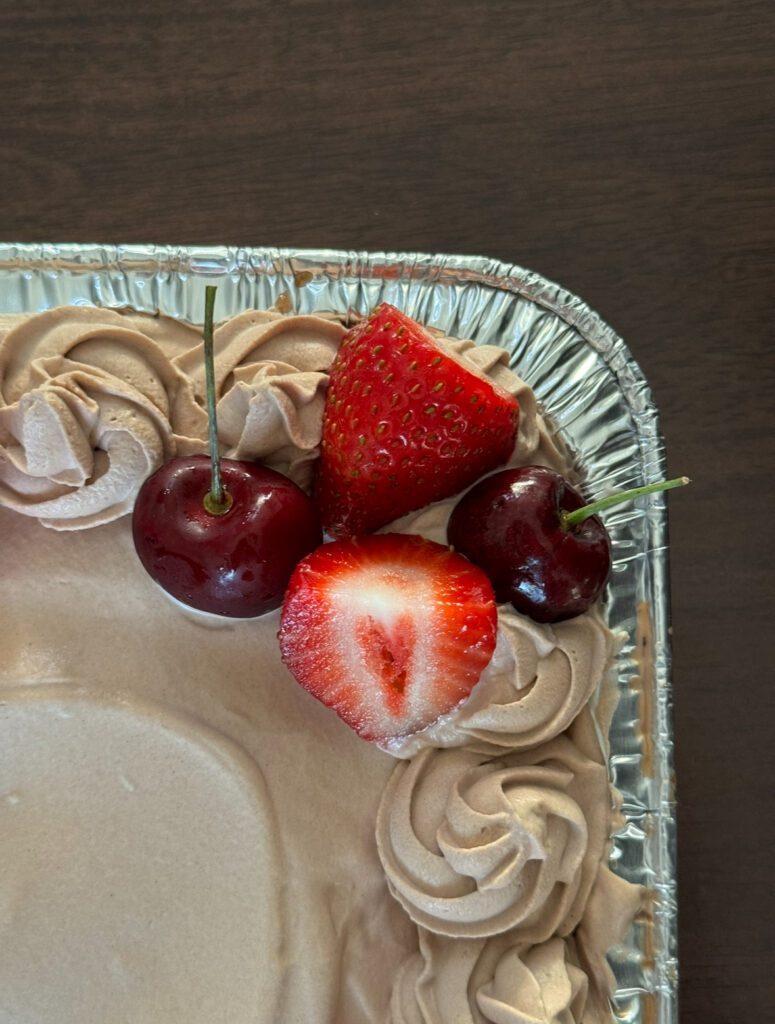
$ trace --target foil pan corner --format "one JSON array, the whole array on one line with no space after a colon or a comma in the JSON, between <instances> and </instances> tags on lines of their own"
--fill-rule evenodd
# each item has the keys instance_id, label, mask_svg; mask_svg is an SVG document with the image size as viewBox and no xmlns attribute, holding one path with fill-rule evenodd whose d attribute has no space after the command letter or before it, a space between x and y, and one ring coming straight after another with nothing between
<instances>
[{"instance_id":1,"label":"foil pan corner","mask_svg":"<svg viewBox=\"0 0 775 1024\"><path fill-rule=\"evenodd\" d=\"M0 313L36 312L63 304L131 307L196 323L202 307L202 282L218 284L217 317L280 303L297 312L362 313L385 300L451 335L499 345L510 353L511 364L535 390L542 408L576 454L588 495L596 497L616 488L632 487L665 479L665 453L653 399L644 377L621 338L579 298L530 270L483 257L413 253L372 253L314 249L132 245L0 243ZM676 882L669 594L665 497L657 493L635 507L612 510L605 518L612 537L614 563L608 609L611 626L624 636L615 669L619 700L610 736L610 769L622 797L623 825L614 838L610 865L620 875L645 887L649 899L628 935L608 956L617 980L616 1019L633 1024L673 1024L677 1021Z\"/></svg>"}]
</instances>

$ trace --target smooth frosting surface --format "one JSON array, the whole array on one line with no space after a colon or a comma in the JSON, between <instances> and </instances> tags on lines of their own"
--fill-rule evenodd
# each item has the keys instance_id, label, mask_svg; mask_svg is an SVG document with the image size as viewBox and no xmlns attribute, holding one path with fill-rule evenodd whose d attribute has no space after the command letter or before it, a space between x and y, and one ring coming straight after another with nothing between
<instances>
[{"instance_id":1,"label":"smooth frosting surface","mask_svg":"<svg viewBox=\"0 0 775 1024\"><path fill-rule=\"evenodd\" d=\"M162 969L191 988L188 1008L199 1000L208 1008L209 973L191 969L200 962L198 936L163 929L167 914L172 925L192 882L192 836L213 836L204 766L213 763L213 781L225 785L223 859L203 859L200 883L236 915L234 940L209 928L204 933L219 938L209 954L236 986L235 1014L184 1018L228 1024L304 1021L363 1024L385 1018L394 974L416 944L414 927L387 890L372 837L378 802L396 760L363 741L298 686L281 663L276 640L278 613L254 620L208 623L184 613L146 576L134 552L127 520L73 533L45 530L31 518L0 509L3 571L0 575L0 710L7 712L21 689L86 692L90 700L79 737L101 738L98 752L74 752L66 777L72 817L63 819L55 841L63 862L76 861L66 869L81 878L111 837L99 832L107 797L91 804L110 768L110 756L132 736L134 768L147 757L169 770L176 750L210 752L184 795L191 759L182 756L175 771L187 774L144 794L145 808L131 850L166 840L166 881L154 917L126 899L116 907L122 930L132 931L140 944L157 948L159 928L168 941ZM0 772L0 847L7 852L0 875L0 906L14 909L1 919L3 951L11 941L26 972L13 975L15 1005L35 1007L34 1024L61 1024L66 1008L80 1024L104 1024L108 1020L180 1022L181 1016L153 1016L132 994L142 992L143 960L124 960L133 982L102 970L103 956L83 940L105 909L92 906L88 889L81 899L50 904L44 927L36 908L66 875L48 877L54 837L46 821L64 791L52 784L50 802L6 803L5 772ZM249 979L239 973L250 959L259 978L264 975L265 937L241 917L258 893L279 898L283 946L274 964L281 986L277 1015L264 1017L261 1004L248 1005ZM89 1014L63 973L75 946L83 949L82 971L94 981L95 1010ZM232 855L246 856L271 810L279 856L231 868ZM41 837L31 850L2 846L14 837L8 825L25 805L29 835ZM148 855L125 866L121 884L127 892L146 888ZM48 930L62 937L57 968L38 957ZM164 825L168 793L181 794L174 832ZM260 800L262 819L229 813L244 800ZM185 745L172 736L166 749L159 737L182 719L188 731ZM43 761L46 746L41 738L39 795L54 780ZM231 892L249 870L258 876L245 887L246 908ZM117 784L116 817L136 796ZM59 1006L46 1015L37 1000L43 991ZM11 1000L10 978L0 986L0 1009ZM263 795L250 795L248 781L263 778ZM230 969L226 963L242 941L246 948ZM191 910L193 924L205 908L204 897ZM122 713L95 713L100 701ZM226 748L242 752L227 759L216 752ZM71 832L79 814L86 832ZM10 721L0 743L17 729ZM9 793L23 797L21 786L14 783ZM242 771L246 758L255 774ZM98 837L94 850L85 835ZM33 782L33 765L23 779ZM133 708L149 709L139 718Z\"/></svg>"},{"instance_id":2,"label":"smooth frosting surface","mask_svg":"<svg viewBox=\"0 0 775 1024\"><path fill-rule=\"evenodd\" d=\"M222 735L169 712L164 706L107 700L63 684L5 689L0 708L0 855L3 878L0 905L0 1006L3 1020L24 1024L117 1019L116 1007L124 1003L121 1020L276 1022L282 976L278 969L286 942L282 888L263 884L283 871L282 849L274 809L257 765Z\"/></svg>"},{"instance_id":3,"label":"smooth frosting surface","mask_svg":"<svg viewBox=\"0 0 775 1024\"><path fill-rule=\"evenodd\" d=\"M0 937L15 953L0 966L0 1011L11 1005L13 1021L102 1023L120 1010L126 1020L318 1021L325 1024L395 1021L594 1021L579 973L601 994L611 990L603 951L617 939L606 904L615 903L619 925L631 918L633 887L609 880L604 863L613 818L600 731L590 709L611 652L611 635L596 613L548 628L501 607L497 653L468 702L422 733L386 754L363 741L294 682L279 660L276 612L255 621L206 620L171 603L145 575L133 551L127 514L141 481L165 459L205 449L204 385L198 331L162 318L79 306L0 322L0 534L4 539L0 595L5 627L0 644L0 728L14 738L13 787L0 772L0 816L24 824L6 849L12 868L0 881ZM328 372L344 329L334 318L249 311L218 326L215 336L219 434L224 455L261 460L307 486L318 449ZM569 454L547 431L529 388L509 369L502 349L439 338L451 353L519 397L521 413L513 464L541 463L570 474ZM453 498L411 514L389 527L443 542ZM147 1010L150 987L170 992L170 1006ZM123 902L111 904L106 887L121 874ZM489 965L473 987L471 963ZM87 880L99 873L102 899ZM75 968L66 949L84 952ZM129 838L117 845L116 821ZM105 971L103 948L116 951Z\"/></svg>"}]
</instances>

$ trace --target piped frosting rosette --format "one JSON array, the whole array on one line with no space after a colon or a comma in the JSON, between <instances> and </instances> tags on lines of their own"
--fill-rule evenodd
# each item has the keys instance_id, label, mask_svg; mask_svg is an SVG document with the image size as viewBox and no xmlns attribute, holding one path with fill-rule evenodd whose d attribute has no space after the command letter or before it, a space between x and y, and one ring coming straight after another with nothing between
<instances>
[{"instance_id":1,"label":"piped frosting rosette","mask_svg":"<svg viewBox=\"0 0 775 1024\"><path fill-rule=\"evenodd\" d=\"M641 901L641 889L614 875L607 866L602 864L580 924L571 937L554 937L534 946L520 940L518 929L485 939L447 939L419 927L419 951L407 958L395 980L387 1024L436 1024L441 1021L454 1021L458 1024L606 1024L611 1020L610 999L615 983L605 956L607 950L623 939Z\"/></svg>"},{"instance_id":2,"label":"piped frosting rosette","mask_svg":"<svg viewBox=\"0 0 775 1024\"><path fill-rule=\"evenodd\" d=\"M438 343L448 352L490 379L518 399L520 410L518 434L513 458L508 465L541 464L557 470L567 466L570 461L569 453L560 439L551 435L543 418L539 413L534 392L523 380L508 367L508 354L497 346L479 345L469 340L450 339L433 331Z\"/></svg>"},{"instance_id":3,"label":"piped frosting rosette","mask_svg":"<svg viewBox=\"0 0 775 1024\"><path fill-rule=\"evenodd\" d=\"M52 310L29 319L10 331L0 345L0 503L28 515L36 516L46 525L65 530L105 523L129 511L142 481L170 456L200 449L206 430L206 417L196 402L191 384L173 365L159 344L136 327L136 321L110 310L77 307Z\"/></svg>"},{"instance_id":4,"label":"piped frosting rosette","mask_svg":"<svg viewBox=\"0 0 775 1024\"><path fill-rule=\"evenodd\" d=\"M376 836L379 853L390 889L416 923L434 932L456 938L481 938L513 929L518 941L537 944L554 935L568 935L578 924L603 857L609 834L611 802L606 767L585 757L568 738L561 736L539 748L492 757L467 749L442 750L430 748L396 767L384 792L377 818Z\"/></svg>"},{"instance_id":5,"label":"piped frosting rosette","mask_svg":"<svg viewBox=\"0 0 775 1024\"><path fill-rule=\"evenodd\" d=\"M168 458L206 450L207 425L204 410L204 370L198 331L169 319L89 307L63 307L30 317L10 329L0 344L0 503L59 529L76 529L105 523L128 512L144 479ZM260 461L308 488L319 447L328 374L345 329L337 318L249 311L224 321L214 332L219 436L226 457ZM508 367L503 349L439 337L439 343L461 360L517 396L521 407L518 445L521 460L554 464L561 456L536 411L534 394Z\"/></svg>"},{"instance_id":6,"label":"piped frosting rosette","mask_svg":"<svg viewBox=\"0 0 775 1024\"><path fill-rule=\"evenodd\" d=\"M420 928L419 933L420 950L406 961L397 977L391 1000L388 1024L435 1024L453 1021L457 1024L603 1024L589 995L589 980L578 964L573 941L556 937L538 945L519 944L510 932L489 939L448 941Z\"/></svg>"},{"instance_id":7,"label":"piped frosting rosette","mask_svg":"<svg viewBox=\"0 0 775 1024\"><path fill-rule=\"evenodd\" d=\"M330 369L345 330L339 321L317 316L288 316L269 311L249 311L225 321L214 332L215 374L219 436L228 457L244 460L256 460L287 475L303 488L310 484L312 463L318 454L322 430L323 410ZM178 358L175 364L192 380L198 396L204 401L204 367L200 346Z\"/></svg>"},{"instance_id":8,"label":"piped frosting rosette","mask_svg":"<svg viewBox=\"0 0 775 1024\"><path fill-rule=\"evenodd\" d=\"M206 450L207 422L204 410L204 370L198 331L170 320L87 307L66 307L31 317L9 331L0 344L0 503L59 529L77 529L107 522L129 512L143 480L169 458ZM259 460L308 485L311 463L318 451L328 371L345 328L333 319L252 311L226 321L215 332L219 435L227 457Z\"/></svg>"},{"instance_id":9,"label":"piped frosting rosette","mask_svg":"<svg viewBox=\"0 0 775 1024\"><path fill-rule=\"evenodd\" d=\"M479 752L497 754L501 751L527 749L544 743L563 732L589 701L605 672L612 652L612 636L598 615L593 613L551 626L539 624L503 605L498 612L498 639L494 655L479 681L465 702L424 730L385 746L388 752L400 758L413 757L423 746L448 747L466 746Z\"/></svg>"}]
</instances>

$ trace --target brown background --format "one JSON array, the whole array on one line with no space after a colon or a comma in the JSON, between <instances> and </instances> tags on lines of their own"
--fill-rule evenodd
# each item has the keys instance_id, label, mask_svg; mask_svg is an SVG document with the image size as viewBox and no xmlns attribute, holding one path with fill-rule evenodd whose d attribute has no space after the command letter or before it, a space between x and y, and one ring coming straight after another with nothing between
<instances>
[{"instance_id":1,"label":"brown background","mask_svg":"<svg viewBox=\"0 0 775 1024\"><path fill-rule=\"evenodd\" d=\"M47 1L0 5L0 234L8 240L265 244L480 253L529 266L579 294L623 335L651 383L662 415L672 474L689 473L694 485L671 498L675 706L680 810L680 930L682 1024L773 1020L775 997L773 869L774 689L764 647L769 643L773 561L773 361L775 7L770 0L467 2L288 2L90 3Z\"/></svg>"}]
</instances>

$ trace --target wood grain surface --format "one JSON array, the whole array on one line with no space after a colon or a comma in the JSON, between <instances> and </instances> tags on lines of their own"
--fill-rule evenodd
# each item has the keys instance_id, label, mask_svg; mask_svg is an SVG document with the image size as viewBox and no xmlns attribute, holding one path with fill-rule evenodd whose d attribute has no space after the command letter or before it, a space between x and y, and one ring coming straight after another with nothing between
<instances>
[{"instance_id":1,"label":"wood grain surface","mask_svg":"<svg viewBox=\"0 0 775 1024\"><path fill-rule=\"evenodd\" d=\"M769 0L474 2L255 2L236 0L116 4L42 1L0 5L0 157L1 235L10 240L263 244L480 253L529 266L580 295L623 335L654 389L673 472L693 476L693 486L671 497L675 710L679 794L681 1013L682 1024L729 1024L775 1020L773 824L775 686L767 652L772 641L775 204L773 126L775 111L775 5Z\"/></svg>"}]
</instances>

